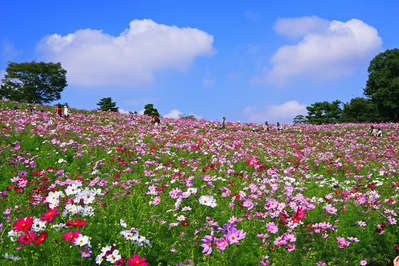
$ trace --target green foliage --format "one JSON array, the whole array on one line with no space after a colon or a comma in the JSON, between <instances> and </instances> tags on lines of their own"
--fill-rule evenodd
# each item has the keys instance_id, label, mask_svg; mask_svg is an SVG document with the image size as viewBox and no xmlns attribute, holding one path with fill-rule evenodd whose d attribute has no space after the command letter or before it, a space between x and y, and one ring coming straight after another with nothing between
<instances>
[{"instance_id":1,"label":"green foliage","mask_svg":"<svg viewBox=\"0 0 399 266\"><path fill-rule=\"evenodd\" d=\"M351 99L350 103L344 104L344 108L342 116L342 121L345 122L371 122L376 121L378 120L376 107L371 101L361 97L359 97Z\"/></svg>"},{"instance_id":2,"label":"green foliage","mask_svg":"<svg viewBox=\"0 0 399 266\"><path fill-rule=\"evenodd\" d=\"M118 110L117 106L116 108L116 103L112 101L111 97L106 97L106 98L99 99L101 100L96 104L99 106L100 110L105 111L110 111L117 112Z\"/></svg>"},{"instance_id":3,"label":"green foliage","mask_svg":"<svg viewBox=\"0 0 399 266\"><path fill-rule=\"evenodd\" d=\"M62 68L60 63L46 63L42 62L16 63L11 62L8 66L0 88L0 99L6 99L16 101L39 104L46 103L60 99L60 94L67 85L66 78L66 71Z\"/></svg>"},{"instance_id":4,"label":"green foliage","mask_svg":"<svg viewBox=\"0 0 399 266\"><path fill-rule=\"evenodd\" d=\"M307 122L306 119L307 118L303 115L298 115L294 117L293 122L295 124L302 124Z\"/></svg>"},{"instance_id":5,"label":"green foliage","mask_svg":"<svg viewBox=\"0 0 399 266\"><path fill-rule=\"evenodd\" d=\"M183 116L182 119L194 120L195 122L197 120L195 116L193 115L185 115L187 116Z\"/></svg>"},{"instance_id":6,"label":"green foliage","mask_svg":"<svg viewBox=\"0 0 399 266\"><path fill-rule=\"evenodd\" d=\"M308 123L315 124L323 124L336 123L341 121L342 111L341 107L340 106L341 102L337 100L330 103L326 101L322 102L317 102L305 108L308 110L308 114L306 117Z\"/></svg>"},{"instance_id":7,"label":"green foliage","mask_svg":"<svg viewBox=\"0 0 399 266\"><path fill-rule=\"evenodd\" d=\"M392 121L396 122L399 121L399 49L394 49L388 50L379 54L371 61L368 69L369 77L364 93L376 106L381 119L385 121Z\"/></svg>"},{"instance_id":8,"label":"green foliage","mask_svg":"<svg viewBox=\"0 0 399 266\"><path fill-rule=\"evenodd\" d=\"M160 115L157 109L155 108L154 108L153 104L148 104L143 108L145 108L144 113L145 115L152 116L157 116L159 117Z\"/></svg>"}]
</instances>

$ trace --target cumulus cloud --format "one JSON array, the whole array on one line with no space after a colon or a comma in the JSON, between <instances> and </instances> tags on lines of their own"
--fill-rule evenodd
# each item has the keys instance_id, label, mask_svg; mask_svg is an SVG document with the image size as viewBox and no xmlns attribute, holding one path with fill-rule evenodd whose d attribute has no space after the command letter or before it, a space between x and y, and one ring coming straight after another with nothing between
<instances>
[{"instance_id":1,"label":"cumulus cloud","mask_svg":"<svg viewBox=\"0 0 399 266\"><path fill-rule=\"evenodd\" d=\"M316 16L311 17L289 18L278 19L274 26L274 30L281 35L284 35L288 37L295 38L302 37L310 33L317 33L321 34L327 30L329 26L330 22L328 20L322 19Z\"/></svg>"},{"instance_id":2,"label":"cumulus cloud","mask_svg":"<svg viewBox=\"0 0 399 266\"><path fill-rule=\"evenodd\" d=\"M171 110L170 112L163 116L164 117L166 118L179 119L183 117L183 113L180 111L176 109Z\"/></svg>"},{"instance_id":3,"label":"cumulus cloud","mask_svg":"<svg viewBox=\"0 0 399 266\"><path fill-rule=\"evenodd\" d=\"M318 79L333 79L342 77L350 74L361 66L368 63L371 58L381 49L382 41L376 29L360 20L354 19L344 22L334 20L330 21L315 17L304 17L300 18L279 19L275 25L275 29L277 33L293 38L301 38L296 44L281 46L271 59L272 69L265 74L261 79L274 83L285 84L290 78L303 77Z\"/></svg>"},{"instance_id":4,"label":"cumulus cloud","mask_svg":"<svg viewBox=\"0 0 399 266\"><path fill-rule=\"evenodd\" d=\"M307 115L306 104L301 104L296 101L292 100L284 103L280 105L275 105L267 106L262 108L258 108L253 106L249 106L244 109L243 114L248 120L252 122L263 123L266 121L273 123L277 122L286 123L291 123L293 119L296 115Z\"/></svg>"},{"instance_id":5,"label":"cumulus cloud","mask_svg":"<svg viewBox=\"0 0 399 266\"><path fill-rule=\"evenodd\" d=\"M118 108L118 112L123 114L127 114L130 112L126 110L121 108Z\"/></svg>"},{"instance_id":6,"label":"cumulus cloud","mask_svg":"<svg viewBox=\"0 0 399 266\"><path fill-rule=\"evenodd\" d=\"M66 35L52 34L42 39L37 48L43 59L61 62L63 67L68 71L68 83L87 86L104 86L108 85L127 86L136 86L152 82L154 78L154 72L165 69L172 69L185 70L196 57L204 55L211 55L213 51L213 36L201 30L193 28L182 28L160 24L148 19L131 21L128 28L117 36L113 36L100 30L84 29Z\"/></svg>"}]
</instances>

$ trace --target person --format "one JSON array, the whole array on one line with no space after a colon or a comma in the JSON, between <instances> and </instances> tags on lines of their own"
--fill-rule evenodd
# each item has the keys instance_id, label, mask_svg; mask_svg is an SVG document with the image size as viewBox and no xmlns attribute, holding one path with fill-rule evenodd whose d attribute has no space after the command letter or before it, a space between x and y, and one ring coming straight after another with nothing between
<instances>
[{"instance_id":1,"label":"person","mask_svg":"<svg viewBox=\"0 0 399 266\"><path fill-rule=\"evenodd\" d=\"M129 114L131 119L134 120L135 120L135 114L134 113L130 111Z\"/></svg>"},{"instance_id":2,"label":"person","mask_svg":"<svg viewBox=\"0 0 399 266\"><path fill-rule=\"evenodd\" d=\"M376 134L376 137L382 137L382 129L380 128L378 128L378 130Z\"/></svg>"},{"instance_id":3,"label":"person","mask_svg":"<svg viewBox=\"0 0 399 266\"><path fill-rule=\"evenodd\" d=\"M68 106L66 105L64 105L64 112L63 113L65 118L68 118L69 117L69 113Z\"/></svg>"},{"instance_id":4,"label":"person","mask_svg":"<svg viewBox=\"0 0 399 266\"><path fill-rule=\"evenodd\" d=\"M58 105L57 106L56 113L61 117L62 117L62 113L61 106L60 104Z\"/></svg>"},{"instance_id":5,"label":"person","mask_svg":"<svg viewBox=\"0 0 399 266\"><path fill-rule=\"evenodd\" d=\"M394 259L393 264L395 266L399 266L399 256L398 256Z\"/></svg>"},{"instance_id":6,"label":"person","mask_svg":"<svg viewBox=\"0 0 399 266\"><path fill-rule=\"evenodd\" d=\"M265 121L265 123L263 127L265 131L269 131L269 128L268 121Z\"/></svg>"},{"instance_id":7,"label":"person","mask_svg":"<svg viewBox=\"0 0 399 266\"><path fill-rule=\"evenodd\" d=\"M155 115L154 115L152 119L152 123L157 126L161 123L160 122L159 116Z\"/></svg>"},{"instance_id":8,"label":"person","mask_svg":"<svg viewBox=\"0 0 399 266\"><path fill-rule=\"evenodd\" d=\"M374 129L374 127L375 126L371 125L369 130L369 134L372 135L373 135Z\"/></svg>"},{"instance_id":9,"label":"person","mask_svg":"<svg viewBox=\"0 0 399 266\"><path fill-rule=\"evenodd\" d=\"M282 128L279 122L277 122L277 131L282 131Z\"/></svg>"},{"instance_id":10,"label":"person","mask_svg":"<svg viewBox=\"0 0 399 266\"><path fill-rule=\"evenodd\" d=\"M224 116L222 119L222 129L226 128L225 127L225 122L226 118Z\"/></svg>"}]
</instances>

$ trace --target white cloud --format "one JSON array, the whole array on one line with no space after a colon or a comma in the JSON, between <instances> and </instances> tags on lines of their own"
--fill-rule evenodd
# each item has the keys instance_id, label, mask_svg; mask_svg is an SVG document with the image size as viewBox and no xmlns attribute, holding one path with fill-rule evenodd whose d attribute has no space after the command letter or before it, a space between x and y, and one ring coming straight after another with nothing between
<instances>
[{"instance_id":1,"label":"white cloud","mask_svg":"<svg viewBox=\"0 0 399 266\"><path fill-rule=\"evenodd\" d=\"M273 105L262 108L258 108L253 106L249 106L245 108L243 112L245 117L251 122L263 123L266 121L273 123L277 122L284 123L291 123L293 119L296 115L301 115L299 114L306 115L307 113L306 106L305 104L301 104L296 101L289 101L279 105Z\"/></svg>"},{"instance_id":2,"label":"white cloud","mask_svg":"<svg viewBox=\"0 0 399 266\"><path fill-rule=\"evenodd\" d=\"M160 24L148 19L131 21L128 28L117 36L113 36L101 31L103 30L84 29L62 36L58 34L52 34L42 39L38 46L38 50L45 60L60 61L68 73L68 80L70 84L89 86L104 86L108 85L132 87L152 82L154 78L154 72L165 69L176 69L183 70L188 67L195 57L213 54L213 36L203 31L193 28L182 28Z\"/></svg>"},{"instance_id":3,"label":"white cloud","mask_svg":"<svg viewBox=\"0 0 399 266\"><path fill-rule=\"evenodd\" d=\"M183 113L180 111L176 109L171 110L170 112L163 116L164 117L166 118L179 119L183 117Z\"/></svg>"},{"instance_id":4,"label":"white cloud","mask_svg":"<svg viewBox=\"0 0 399 266\"><path fill-rule=\"evenodd\" d=\"M311 17L289 18L278 19L274 26L274 30L278 33L292 38L302 37L310 33L322 33L329 29L328 28L330 23L328 20L322 19L316 16Z\"/></svg>"},{"instance_id":5,"label":"white cloud","mask_svg":"<svg viewBox=\"0 0 399 266\"><path fill-rule=\"evenodd\" d=\"M275 30L279 33L291 37L301 37L300 41L294 45L287 45L280 47L271 59L272 69L267 74L260 78L254 79L280 84L286 83L290 78L301 77L312 78L322 80L339 78L350 74L361 66L368 64L369 60L381 49L382 41L376 29L357 19L352 19L346 22L336 21L337 20L329 21L315 17L305 17L301 18L282 19L278 20L275 26Z\"/></svg>"},{"instance_id":6,"label":"white cloud","mask_svg":"<svg viewBox=\"0 0 399 266\"><path fill-rule=\"evenodd\" d=\"M118 108L118 112L123 114L127 114L130 112L126 110L121 108Z\"/></svg>"}]
</instances>

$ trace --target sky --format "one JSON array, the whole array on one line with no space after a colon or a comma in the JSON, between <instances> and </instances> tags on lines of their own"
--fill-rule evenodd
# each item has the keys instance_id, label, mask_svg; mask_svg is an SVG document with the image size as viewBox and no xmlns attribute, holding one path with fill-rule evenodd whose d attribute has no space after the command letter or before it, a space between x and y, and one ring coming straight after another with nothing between
<instances>
[{"instance_id":1,"label":"sky","mask_svg":"<svg viewBox=\"0 0 399 266\"><path fill-rule=\"evenodd\" d=\"M224 115L227 121L283 123L291 123L294 117L300 114L306 115L306 107L315 102L340 100L345 103L356 97L361 97L368 78L367 68L372 58L387 49L397 48L399 39L397 13L399 9L399 0L376 1L372 0L276 1L272 0L232 1L169 1L99 0L93 1L1 0L0 5L1 14L0 33L0 79L4 74L9 62L61 62L63 68L67 70L67 86L61 94L61 99L52 103L67 103L70 107L92 110L98 108L97 104L102 97L111 97L121 112L141 112L146 104L152 103L164 117L178 118L184 115L193 115L200 119L219 121Z\"/></svg>"}]
</instances>

